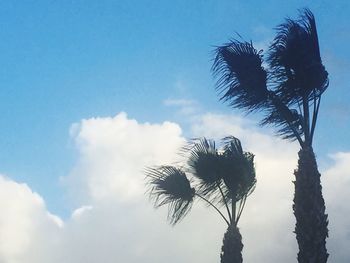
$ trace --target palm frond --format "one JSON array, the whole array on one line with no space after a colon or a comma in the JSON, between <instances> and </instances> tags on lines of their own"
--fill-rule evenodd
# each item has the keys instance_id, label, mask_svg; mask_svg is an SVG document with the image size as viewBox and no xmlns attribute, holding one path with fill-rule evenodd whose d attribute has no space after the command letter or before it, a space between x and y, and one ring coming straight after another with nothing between
<instances>
[{"instance_id":1,"label":"palm frond","mask_svg":"<svg viewBox=\"0 0 350 263\"><path fill-rule=\"evenodd\" d=\"M223 139L224 143L223 163L222 166L226 168L226 172L223 177L223 180L228 190L229 188L228 197L234 202L241 200L245 196L249 195L256 183L254 161L254 155L248 152L243 152L240 140L232 136Z\"/></svg>"},{"instance_id":2,"label":"palm frond","mask_svg":"<svg viewBox=\"0 0 350 263\"><path fill-rule=\"evenodd\" d=\"M219 47L215 51L215 57L212 70L217 80L216 88L221 93L221 100L227 101L232 107L241 108L249 112L264 108L267 102L267 73L262 65L262 55L253 46L251 42L241 42L233 39L231 42Z\"/></svg>"},{"instance_id":3,"label":"palm frond","mask_svg":"<svg viewBox=\"0 0 350 263\"><path fill-rule=\"evenodd\" d=\"M303 133L302 124L302 117L296 110L292 109L290 111L287 118L286 118L280 114L282 113L276 109L272 109L268 114L260 123L261 126L269 125L274 127L278 130L276 130L276 135L280 136L283 139L294 141L298 139L295 135L295 130L300 138L301 137ZM293 127L294 129L291 128Z\"/></svg>"},{"instance_id":4,"label":"palm frond","mask_svg":"<svg viewBox=\"0 0 350 263\"><path fill-rule=\"evenodd\" d=\"M271 68L271 72L277 84L274 88L276 94L280 97L282 101L288 105L294 104L305 98L309 100L313 100L315 96L320 96L328 86L328 74L323 65L321 60L317 33L315 19L310 10L304 9L299 20L294 20L288 19L282 24L277 27L277 34L273 42L270 47L267 61Z\"/></svg>"},{"instance_id":5,"label":"palm frond","mask_svg":"<svg viewBox=\"0 0 350 263\"><path fill-rule=\"evenodd\" d=\"M243 154L243 151L240 140L237 138L233 136L226 136L228 137L224 137L222 140L224 144L224 148L223 146L224 152L228 153L229 152L235 155Z\"/></svg>"},{"instance_id":6,"label":"palm frond","mask_svg":"<svg viewBox=\"0 0 350 263\"><path fill-rule=\"evenodd\" d=\"M313 14L309 9L306 8L300 11L301 17L299 22L304 28L308 35L308 45L310 53L310 57L309 62L310 62L306 67L307 72L305 74L306 76L310 76L310 80L308 81L306 85L309 85L311 90L315 92L316 96L320 96L327 88L329 83L328 77L328 73L323 65L320 53L320 49L319 45L318 36L315 18Z\"/></svg>"},{"instance_id":7,"label":"palm frond","mask_svg":"<svg viewBox=\"0 0 350 263\"><path fill-rule=\"evenodd\" d=\"M173 225L180 221L190 210L192 206L193 201L195 194L195 190L191 187L190 182L187 178L185 173L181 170L175 167L171 166L159 166L161 167L150 168L146 169L145 173L148 180L150 198L154 201L155 207L157 208L164 205L168 205L168 219L172 225Z\"/></svg>"},{"instance_id":8,"label":"palm frond","mask_svg":"<svg viewBox=\"0 0 350 263\"><path fill-rule=\"evenodd\" d=\"M254 191L256 183L256 175L254 161L254 154L253 154L249 152L244 152L244 164L245 170L244 168L245 175L240 188L240 194L243 196L248 196ZM240 197L239 200L241 199Z\"/></svg>"},{"instance_id":9,"label":"palm frond","mask_svg":"<svg viewBox=\"0 0 350 263\"><path fill-rule=\"evenodd\" d=\"M266 116L261 120L260 125L263 126L268 125L277 128L276 134L282 137L282 138L292 140L292 141L297 140L302 145L303 143L302 136L304 132L302 125L302 116L294 109L287 106L283 101L281 97L277 95L274 91L268 91L268 95L269 105L265 110Z\"/></svg>"},{"instance_id":10,"label":"palm frond","mask_svg":"<svg viewBox=\"0 0 350 263\"><path fill-rule=\"evenodd\" d=\"M201 138L193 140L183 148L184 153L188 155L188 159L187 163L190 173L195 176L198 180L198 192L203 195L212 200L219 196L218 192L218 188L221 184L222 175L220 171L219 155L213 140L208 140L205 138Z\"/></svg>"}]
</instances>

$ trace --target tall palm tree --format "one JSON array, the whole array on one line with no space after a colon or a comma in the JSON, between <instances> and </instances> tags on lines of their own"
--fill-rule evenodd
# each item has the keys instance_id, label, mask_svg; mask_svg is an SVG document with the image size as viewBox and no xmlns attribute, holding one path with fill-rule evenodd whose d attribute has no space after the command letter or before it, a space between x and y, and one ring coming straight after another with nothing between
<instances>
[{"instance_id":1,"label":"tall palm tree","mask_svg":"<svg viewBox=\"0 0 350 263\"><path fill-rule=\"evenodd\" d=\"M327 262L328 254L326 248L326 239L328 235L328 223L317 164L312 146L315 129L322 95L328 86L328 74L322 63L314 15L309 9L303 9L298 20L286 19L286 21L277 27L277 34L267 53L267 59L263 61L262 50L257 51L251 42L233 40L226 44L217 48L212 70L217 80L217 89L221 95L221 100L228 102L231 107L238 108L248 113L255 112L261 112L265 114L260 124L275 126L278 135L285 139L296 140L300 145L298 168L295 172L295 191L293 208L296 219L295 233L299 247L298 262L314 262L322 263Z\"/></svg>"},{"instance_id":2,"label":"tall palm tree","mask_svg":"<svg viewBox=\"0 0 350 263\"><path fill-rule=\"evenodd\" d=\"M163 166L150 168L146 169L146 178L148 178L149 193L151 198L154 202L156 208L168 204L168 219L173 226L180 221L191 209L194 199L197 198L206 203L217 212L227 225L227 230L224 236L221 254L221 263L240 263L243 261L242 256L242 251L243 247L241 235L237 226L239 220L246 202L247 196L251 194L255 187L256 181L254 163L254 155L248 152L243 151L240 141L234 137L227 137L223 139L223 147L220 151L216 147L215 142L204 138L195 140L183 148L187 159L187 165L180 168L172 166ZM220 206L225 207L226 215L220 210ZM192 179L187 179L189 174Z\"/></svg>"}]
</instances>

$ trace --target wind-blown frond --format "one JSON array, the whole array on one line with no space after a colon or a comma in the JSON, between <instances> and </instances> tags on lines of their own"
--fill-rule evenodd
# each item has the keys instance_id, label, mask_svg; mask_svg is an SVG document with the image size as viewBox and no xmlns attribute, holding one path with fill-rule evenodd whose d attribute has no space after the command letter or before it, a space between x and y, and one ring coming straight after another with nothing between
<instances>
[{"instance_id":1,"label":"wind-blown frond","mask_svg":"<svg viewBox=\"0 0 350 263\"><path fill-rule=\"evenodd\" d=\"M222 140L224 144L224 148L223 146L224 152L228 153L229 152L233 154L234 155L242 155L243 153L243 151L240 140L237 138L233 136L228 136L222 139Z\"/></svg>"},{"instance_id":2,"label":"wind-blown frond","mask_svg":"<svg viewBox=\"0 0 350 263\"><path fill-rule=\"evenodd\" d=\"M276 132L277 135L282 137L283 139L287 139L293 141L297 139L296 135L295 137L295 132L300 136L302 136L303 132L301 125L302 125L302 117L297 111L292 109L286 118L280 114L282 113L276 109L272 109L269 113L260 123L261 126L270 125L276 127L277 131ZM291 128L294 127L294 130Z\"/></svg>"},{"instance_id":3,"label":"wind-blown frond","mask_svg":"<svg viewBox=\"0 0 350 263\"><path fill-rule=\"evenodd\" d=\"M183 148L185 154L188 154L188 159L187 164L189 168L190 173L194 175L197 178L199 183L198 188L199 193L208 197L213 197L213 200L218 193L218 188L221 184L222 176L218 152L215 145L215 142L211 140L207 140L206 138L201 138L199 139L195 139Z\"/></svg>"},{"instance_id":4,"label":"wind-blown frond","mask_svg":"<svg viewBox=\"0 0 350 263\"><path fill-rule=\"evenodd\" d=\"M224 145L224 151L223 155L225 162L226 160L227 173L224 174L223 179L225 184L230 191L230 197L234 203L240 200L245 196L249 195L256 183L254 161L254 155L248 152L244 152L242 149L241 142L236 137L231 136L223 139Z\"/></svg>"},{"instance_id":5,"label":"wind-blown frond","mask_svg":"<svg viewBox=\"0 0 350 263\"><path fill-rule=\"evenodd\" d=\"M247 194L255 183L255 177L254 160L253 155L243 152L241 142L237 138L230 136L223 139L223 150L219 152L216 148L214 142L203 138L195 140L184 149L189 152L188 162L189 170L198 180L198 193L203 195L218 203L224 204L229 201L237 201Z\"/></svg>"},{"instance_id":6,"label":"wind-blown frond","mask_svg":"<svg viewBox=\"0 0 350 263\"><path fill-rule=\"evenodd\" d=\"M268 62L271 68L273 77L276 82L275 91L284 103L289 104L294 104L300 101L304 98L311 100L321 95L328 86L328 74L323 65L321 60L315 18L309 9L303 9L300 20L294 20L288 19L282 24L277 27L277 34L269 49Z\"/></svg>"},{"instance_id":7,"label":"wind-blown frond","mask_svg":"<svg viewBox=\"0 0 350 263\"><path fill-rule=\"evenodd\" d=\"M267 100L267 73L262 65L262 55L253 46L251 42L242 42L234 40L227 44L219 47L215 51L216 56L212 68L214 75L218 79L216 88L221 93L221 99L228 102L233 107L241 108L246 110L249 112L261 109L265 107Z\"/></svg>"},{"instance_id":8,"label":"wind-blown frond","mask_svg":"<svg viewBox=\"0 0 350 263\"><path fill-rule=\"evenodd\" d=\"M154 201L155 207L159 207L164 205L168 205L168 219L170 223L174 225L184 217L190 210L192 206L193 201L195 194L195 190L191 187L190 182L187 178L185 173L181 170L175 167L171 166L159 166L161 167L150 168L146 169L145 173L148 180L150 198Z\"/></svg>"},{"instance_id":9,"label":"wind-blown frond","mask_svg":"<svg viewBox=\"0 0 350 263\"><path fill-rule=\"evenodd\" d=\"M256 177L254 161L254 154L253 154L249 152L244 152L244 173L245 175L241 184L241 195L246 197L250 195L253 191L255 189L256 181ZM238 200L242 199L239 196Z\"/></svg>"},{"instance_id":10,"label":"wind-blown frond","mask_svg":"<svg viewBox=\"0 0 350 263\"><path fill-rule=\"evenodd\" d=\"M292 141L297 140L302 144L302 136L304 132L302 125L303 125L303 117L296 109L291 109L282 102L279 96L276 95L271 91L269 97L272 105L267 112L267 116L261 120L260 125L263 126L267 125L274 126L277 130L276 134L280 136L284 139L287 139Z\"/></svg>"}]
</instances>

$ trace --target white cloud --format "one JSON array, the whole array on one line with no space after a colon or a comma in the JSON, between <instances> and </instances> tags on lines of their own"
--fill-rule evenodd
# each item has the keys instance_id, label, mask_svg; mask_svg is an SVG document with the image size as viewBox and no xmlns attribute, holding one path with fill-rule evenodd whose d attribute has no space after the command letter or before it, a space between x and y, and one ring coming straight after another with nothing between
<instances>
[{"instance_id":1,"label":"white cloud","mask_svg":"<svg viewBox=\"0 0 350 263\"><path fill-rule=\"evenodd\" d=\"M180 108L179 113L183 115L192 115L198 112L199 108L198 102L194 100L182 99L167 99L163 101L163 104L166 106L178 107Z\"/></svg>"},{"instance_id":2,"label":"white cloud","mask_svg":"<svg viewBox=\"0 0 350 263\"><path fill-rule=\"evenodd\" d=\"M181 135L181 129L177 124L166 122L161 124L139 123L136 120L128 119L125 113L121 113L113 118L95 118L84 120L74 126L75 141L77 142L79 153L79 159L68 178L63 179L69 186L76 198L78 193L80 200L86 201L115 198L124 200L131 199L144 192L144 182L139 178L143 178L143 171L146 165L154 164L167 163L174 159L175 154L184 141Z\"/></svg>"},{"instance_id":3,"label":"white cloud","mask_svg":"<svg viewBox=\"0 0 350 263\"><path fill-rule=\"evenodd\" d=\"M334 160L334 165L332 166L323 173L323 183L324 195L326 203L326 208L329 219L329 228L330 232L329 235L328 246L331 251L330 258L330 262L340 262L342 263L349 262L350 254L348 247L350 242L350 224L349 220L350 208L349 204L350 198L350 178L349 174L350 152L340 152L330 156Z\"/></svg>"},{"instance_id":4,"label":"white cloud","mask_svg":"<svg viewBox=\"0 0 350 263\"><path fill-rule=\"evenodd\" d=\"M76 220L77 220L82 216L89 211L93 209L93 206L89 205L85 205L83 206L82 206L74 210L71 217Z\"/></svg>"},{"instance_id":5,"label":"white cloud","mask_svg":"<svg viewBox=\"0 0 350 263\"><path fill-rule=\"evenodd\" d=\"M112 118L95 118L84 120L74 125L72 132L79 154L77 162L69 176L63 179L72 194L73 199L80 207L73 212L71 217L64 222L58 217L48 213L43 200L37 193L33 193L27 185L14 182L4 177L0 177L0 262L9 263L40 263L125 262L132 263L141 261L146 263L165 262L217 262L225 227L213 210L196 203L189 215L175 227L170 227L166 222L166 209L155 210L145 196L143 168L148 165L174 162L179 147L184 141L180 128L177 124L166 122L159 124L141 123L127 117L124 112ZM248 121L238 117L214 114L206 114L192 118L192 136L207 136L211 138L220 138L227 135L233 135L240 138L245 149L255 153L258 182L256 190L249 198L240 223L244 244L244 254L245 262L295 262L297 248L293 232L294 226L294 218L292 214L293 180L293 171L296 166L297 145L286 142L260 132ZM349 236L350 223L346 219L350 209L347 205L349 184L346 167L350 160L350 153L339 153L333 156L334 165L324 173L324 191L330 218L331 235L328 243L331 254L331 262L345 263L350 256L346 246Z\"/></svg>"},{"instance_id":6,"label":"white cloud","mask_svg":"<svg viewBox=\"0 0 350 263\"><path fill-rule=\"evenodd\" d=\"M26 262L26 259L29 254L33 256L41 250L54 244L58 232L63 226L62 221L57 217L47 212L43 199L36 193L32 192L26 184L18 184L5 177L0 175L0 208L1 212L0 217L0 262L9 263L19 263ZM41 242L42 245L40 250L38 246Z\"/></svg>"}]
</instances>

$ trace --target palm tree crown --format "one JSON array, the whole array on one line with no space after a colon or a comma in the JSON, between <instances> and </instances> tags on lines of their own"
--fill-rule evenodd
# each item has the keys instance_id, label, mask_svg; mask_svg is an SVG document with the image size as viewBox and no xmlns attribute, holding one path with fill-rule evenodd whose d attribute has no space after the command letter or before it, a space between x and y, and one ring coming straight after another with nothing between
<instances>
[{"instance_id":1,"label":"palm tree crown","mask_svg":"<svg viewBox=\"0 0 350 263\"><path fill-rule=\"evenodd\" d=\"M145 172L148 180L149 192L151 198L154 202L156 207L168 205L168 218L171 224L175 224L181 220L189 211L195 198L198 198L204 201L216 210L229 226L232 222L236 225L242 212L247 196L253 192L256 183L254 163L254 155L248 152L243 152L240 141L236 138L231 136L223 139L223 147L219 150L217 149L214 141L203 138L194 140L182 149L187 158L187 164L183 167L163 166L147 168ZM218 205L225 206L227 213L226 217L220 210ZM188 179L190 175L192 179Z\"/></svg>"},{"instance_id":2,"label":"palm tree crown","mask_svg":"<svg viewBox=\"0 0 350 263\"><path fill-rule=\"evenodd\" d=\"M228 102L233 107L240 108L248 112L259 111L265 112L265 116L261 121L260 125L272 125L277 127L277 133L285 139L298 140L302 148L311 146L317 119L321 96L328 86L328 74L321 60L315 19L310 10L304 8L299 20L288 19L282 24L277 27L277 34L267 53L267 58L264 65L264 58L261 51L257 51L251 42L245 42L234 40L216 49L216 55L212 68L217 80L217 88L221 94L221 99Z\"/></svg>"},{"instance_id":3,"label":"palm tree crown","mask_svg":"<svg viewBox=\"0 0 350 263\"><path fill-rule=\"evenodd\" d=\"M226 44L217 48L212 70L217 78L217 88L221 94L221 99L227 102L233 107L242 109L248 113L260 111L265 114L259 125L271 125L276 127L276 133L285 139L297 140L301 147L299 154L298 168L295 172L295 179L294 183L295 191L293 209L296 220L295 232L299 247L298 262L315 262L326 263L328 258L326 246L326 239L328 235L328 218L326 213L319 173L312 145L322 93L328 88L328 74L322 63L315 20L310 10L304 8L298 20L287 19L277 27L277 33L266 54L265 61L261 51L257 51L251 42L233 40Z\"/></svg>"}]
</instances>

